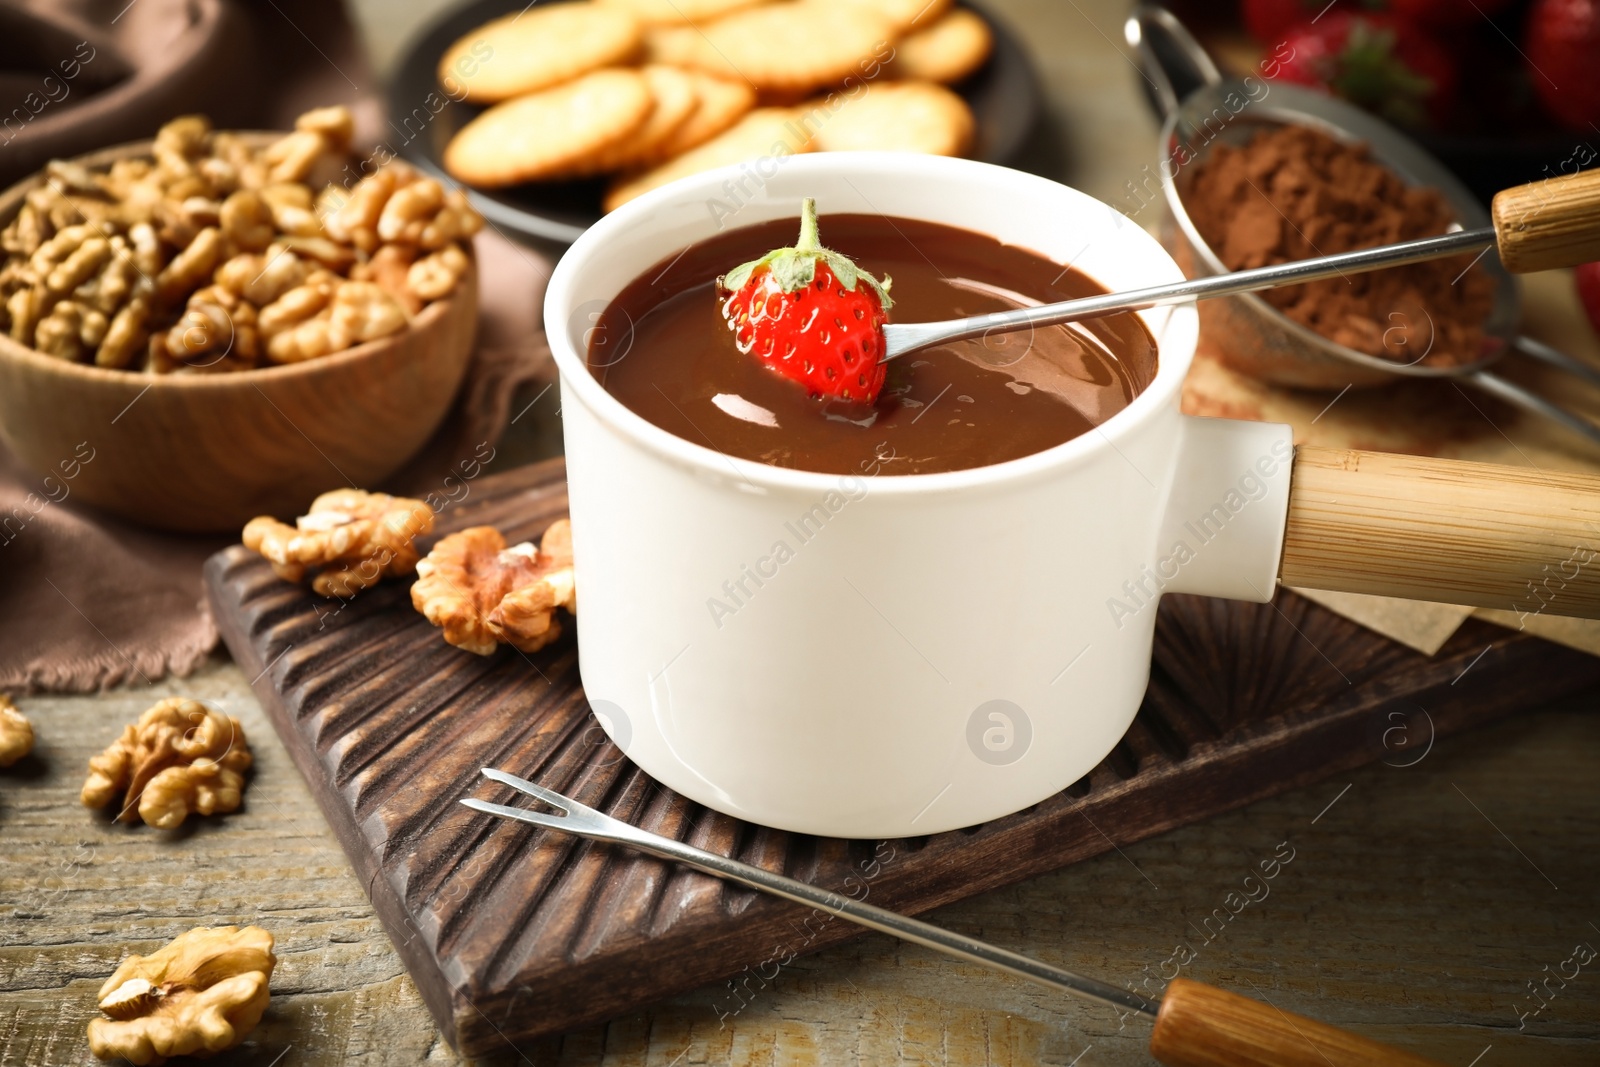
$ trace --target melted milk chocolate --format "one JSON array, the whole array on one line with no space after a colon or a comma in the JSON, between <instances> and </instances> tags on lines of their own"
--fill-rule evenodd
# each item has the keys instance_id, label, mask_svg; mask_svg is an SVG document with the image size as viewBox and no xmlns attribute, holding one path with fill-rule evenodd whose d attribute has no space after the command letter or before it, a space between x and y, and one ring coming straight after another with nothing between
<instances>
[{"instance_id":1,"label":"melted milk chocolate","mask_svg":"<svg viewBox=\"0 0 1600 1067\"><path fill-rule=\"evenodd\" d=\"M831 473L932 473L989 465L1039 452L1076 437L1126 407L1156 374L1156 343L1133 313L958 342L902 356L890 363L884 391L872 407L810 398L801 387L738 351L723 316L714 280L734 266L794 241L797 221L781 220L717 235L654 267L626 286L590 333L589 367L599 381L629 409L677 436L730 455L784 467ZM942 320L1101 293L1106 290L1082 274L979 234L938 224L868 215L834 215L821 219L822 241L879 277L892 277L890 322Z\"/></svg>"}]
</instances>

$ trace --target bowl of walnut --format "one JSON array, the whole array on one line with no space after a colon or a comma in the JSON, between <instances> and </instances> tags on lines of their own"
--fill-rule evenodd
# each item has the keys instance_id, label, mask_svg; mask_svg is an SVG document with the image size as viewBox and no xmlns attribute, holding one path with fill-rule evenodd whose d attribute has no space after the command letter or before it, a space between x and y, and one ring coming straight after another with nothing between
<instances>
[{"instance_id":1,"label":"bowl of walnut","mask_svg":"<svg viewBox=\"0 0 1600 1067\"><path fill-rule=\"evenodd\" d=\"M380 483L420 449L446 415L470 360L477 315L477 280L470 239L482 222L463 197L399 161L352 160L350 113L341 107L305 113L290 134L215 131L198 115L174 119L154 139L52 164L0 195L0 439L57 500L62 489L82 501L145 525L180 531L227 531L258 514L295 513L323 490Z\"/></svg>"}]
</instances>

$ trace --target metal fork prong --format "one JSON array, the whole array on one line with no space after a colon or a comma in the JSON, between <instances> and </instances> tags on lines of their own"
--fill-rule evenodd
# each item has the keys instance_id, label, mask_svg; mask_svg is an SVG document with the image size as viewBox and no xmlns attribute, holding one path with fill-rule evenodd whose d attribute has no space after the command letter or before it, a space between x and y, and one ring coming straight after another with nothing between
<instances>
[{"instance_id":1,"label":"metal fork prong","mask_svg":"<svg viewBox=\"0 0 1600 1067\"><path fill-rule=\"evenodd\" d=\"M492 804L472 798L462 799L463 803L474 809L570 833L619 842L632 842L649 835L635 827L580 803L564 795L503 771L492 768L481 768L482 773L488 778L526 794L557 810L560 814L545 813L523 808Z\"/></svg>"},{"instance_id":2,"label":"metal fork prong","mask_svg":"<svg viewBox=\"0 0 1600 1067\"><path fill-rule=\"evenodd\" d=\"M493 768L483 767L480 772L486 777L537 799L568 814L580 809L586 813L593 811L559 793L507 772Z\"/></svg>"},{"instance_id":3,"label":"metal fork prong","mask_svg":"<svg viewBox=\"0 0 1600 1067\"><path fill-rule=\"evenodd\" d=\"M528 809L491 803L474 798L461 798L460 803L476 811L524 822L550 829L566 829L567 816L551 814Z\"/></svg>"}]
</instances>

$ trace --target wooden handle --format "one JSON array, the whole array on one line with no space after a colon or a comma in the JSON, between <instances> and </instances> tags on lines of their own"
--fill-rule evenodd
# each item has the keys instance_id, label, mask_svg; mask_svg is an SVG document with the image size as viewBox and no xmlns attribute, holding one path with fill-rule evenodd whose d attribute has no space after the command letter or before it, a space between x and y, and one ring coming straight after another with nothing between
<instances>
[{"instance_id":1,"label":"wooden handle","mask_svg":"<svg viewBox=\"0 0 1600 1067\"><path fill-rule=\"evenodd\" d=\"M1600 618L1600 478L1562 472L1299 445L1295 453L1280 579L1286 585L1496 608L1518 612Z\"/></svg>"},{"instance_id":2,"label":"wooden handle","mask_svg":"<svg viewBox=\"0 0 1600 1067\"><path fill-rule=\"evenodd\" d=\"M1437 1062L1292 1013L1198 982L1177 977L1166 988L1149 1046L1152 1056L1169 1067L1411 1067L1443 1067Z\"/></svg>"},{"instance_id":3,"label":"wooden handle","mask_svg":"<svg viewBox=\"0 0 1600 1067\"><path fill-rule=\"evenodd\" d=\"M1527 273L1600 260L1600 168L1504 190L1495 196L1491 207L1500 258L1506 268L1515 273Z\"/></svg>"}]
</instances>

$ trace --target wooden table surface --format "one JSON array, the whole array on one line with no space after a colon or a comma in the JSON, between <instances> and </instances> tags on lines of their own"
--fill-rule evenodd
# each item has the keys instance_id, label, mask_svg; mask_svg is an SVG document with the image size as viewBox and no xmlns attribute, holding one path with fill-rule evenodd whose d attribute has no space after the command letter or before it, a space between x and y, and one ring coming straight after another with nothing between
<instances>
[{"instance_id":1,"label":"wooden table surface","mask_svg":"<svg viewBox=\"0 0 1600 1067\"><path fill-rule=\"evenodd\" d=\"M933 921L1117 983L1154 981L1179 944L1196 953L1184 974L1416 1049L1453 1065L1588 1064L1600 1060L1600 961L1565 979L1552 977L1580 943L1600 947L1600 725L1593 694L1436 745L1407 768L1381 764L933 913ZM40 736L35 762L0 776L0 1066L91 1062L83 1035L99 984L128 952L148 952L193 925L260 923L279 939L271 1009L253 1037L228 1062L265 1065L453 1062L327 826L237 668L220 654L195 676L88 697L38 696L22 702ZM791 963L736 1016L718 1021L728 990L709 986L591 1030L504 1050L503 1063L683 1066L699 1064L1149 1064L1144 1024L872 935ZM1026 32L1049 96L1048 136L1033 164L1110 201L1144 165L1155 132L1119 43L1124 4L1084 0L987 0ZM77 806L86 761L154 700L177 693L208 701L241 719L257 758L244 812L191 822L175 835L111 824ZM1294 857L1262 899L1219 926L1202 924L1255 865L1288 842ZM437 2L414 0L393 16L397 27Z\"/></svg>"}]
</instances>

